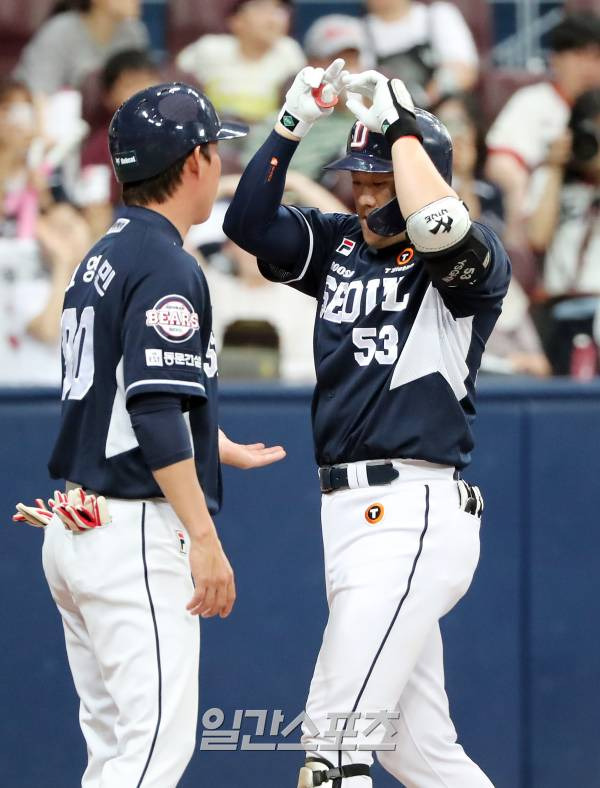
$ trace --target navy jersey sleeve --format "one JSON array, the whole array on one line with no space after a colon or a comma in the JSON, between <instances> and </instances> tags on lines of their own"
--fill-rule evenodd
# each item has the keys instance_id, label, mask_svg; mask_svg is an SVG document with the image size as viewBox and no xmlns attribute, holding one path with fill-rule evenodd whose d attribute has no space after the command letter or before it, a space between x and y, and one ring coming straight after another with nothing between
<instances>
[{"instance_id":1,"label":"navy jersey sleeve","mask_svg":"<svg viewBox=\"0 0 600 788\"><path fill-rule=\"evenodd\" d=\"M269 280L286 283L311 296L317 296L323 267L345 223L353 220L347 214L324 214L315 209L302 209L281 204L284 190L287 170L298 143L287 139L273 131L246 167L225 217L223 228L229 238L258 258L261 273Z\"/></svg>"},{"instance_id":2,"label":"navy jersey sleeve","mask_svg":"<svg viewBox=\"0 0 600 788\"><path fill-rule=\"evenodd\" d=\"M136 395L149 392L163 392L195 397L206 397L202 355L203 351L200 329L203 314L210 309L208 291L195 262L179 249L171 262L161 256L160 266L149 267L136 277L127 293L122 329L125 392L127 400Z\"/></svg>"},{"instance_id":3,"label":"navy jersey sleeve","mask_svg":"<svg viewBox=\"0 0 600 788\"><path fill-rule=\"evenodd\" d=\"M264 277L270 281L284 283L312 297L318 296L326 268L331 256L342 237L345 227L351 224L349 215L345 214L323 213L313 208L301 208L293 206L283 206L281 210L289 212L301 226L305 241L299 246L293 265L288 264L284 266L276 253L258 258L258 267Z\"/></svg>"},{"instance_id":4,"label":"navy jersey sleeve","mask_svg":"<svg viewBox=\"0 0 600 788\"><path fill-rule=\"evenodd\" d=\"M429 269L434 285L438 290L444 302L455 317L464 317L476 314L488 308L497 306L503 299L506 294L511 276L511 266L507 253L497 235L488 227L477 222L473 222L478 231L478 237L482 239L490 253L486 261L486 273L473 284L466 286L453 286L445 284L440 278L435 276L435 264L430 265Z\"/></svg>"}]
</instances>

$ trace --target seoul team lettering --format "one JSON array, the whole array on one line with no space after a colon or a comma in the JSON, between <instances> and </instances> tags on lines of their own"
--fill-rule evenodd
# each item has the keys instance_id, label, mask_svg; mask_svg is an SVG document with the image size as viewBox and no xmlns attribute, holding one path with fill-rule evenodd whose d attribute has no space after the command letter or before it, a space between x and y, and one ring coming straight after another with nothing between
<instances>
[{"instance_id":1,"label":"seoul team lettering","mask_svg":"<svg viewBox=\"0 0 600 788\"><path fill-rule=\"evenodd\" d=\"M354 323L362 315L369 315L379 304L383 312L400 312L406 309L409 299L409 293L400 294L400 287L405 276L372 279L364 283L360 280L349 282L338 282L335 277L328 274L320 314L322 319L335 323Z\"/></svg>"},{"instance_id":2,"label":"seoul team lettering","mask_svg":"<svg viewBox=\"0 0 600 788\"><path fill-rule=\"evenodd\" d=\"M360 280L338 282L335 277L328 274L320 314L321 319L338 324L356 322L360 316L367 316L379 305L382 312L397 313L406 310L409 300L409 293L400 294L400 289L404 276L369 279L366 283ZM398 342L399 338L398 332L394 325L390 324L379 327L355 327L352 331L352 339L356 350L354 357L357 364L364 367L374 362L380 365L387 366L394 364L399 356Z\"/></svg>"}]
</instances>

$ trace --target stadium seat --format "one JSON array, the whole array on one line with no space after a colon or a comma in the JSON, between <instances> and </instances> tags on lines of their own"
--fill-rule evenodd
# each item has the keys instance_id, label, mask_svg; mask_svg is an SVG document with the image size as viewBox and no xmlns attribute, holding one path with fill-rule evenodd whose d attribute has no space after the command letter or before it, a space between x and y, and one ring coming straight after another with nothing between
<instances>
[{"instance_id":1,"label":"stadium seat","mask_svg":"<svg viewBox=\"0 0 600 788\"><path fill-rule=\"evenodd\" d=\"M23 47L43 21L49 16L51 10L55 4L56 0L3 0L0 4L0 74L8 74L16 63Z\"/></svg>"},{"instance_id":2,"label":"stadium seat","mask_svg":"<svg viewBox=\"0 0 600 788\"><path fill-rule=\"evenodd\" d=\"M545 74L534 74L527 71L492 68L484 71L482 78L481 102L486 123L489 127L512 94L517 90L528 85L534 84L545 79Z\"/></svg>"}]
</instances>

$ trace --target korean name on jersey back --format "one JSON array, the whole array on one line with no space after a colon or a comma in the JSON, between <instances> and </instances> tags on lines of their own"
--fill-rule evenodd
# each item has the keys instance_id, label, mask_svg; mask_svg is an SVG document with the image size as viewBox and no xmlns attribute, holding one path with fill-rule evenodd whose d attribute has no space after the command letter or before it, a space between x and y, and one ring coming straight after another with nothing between
<instances>
[{"instance_id":1,"label":"korean name on jersey back","mask_svg":"<svg viewBox=\"0 0 600 788\"><path fill-rule=\"evenodd\" d=\"M154 497L162 494L139 450L126 406L127 399L138 394L166 393L184 396L197 471L211 512L218 511L221 495L220 469L218 455L217 358L212 331L211 305L206 280L195 260L182 249L182 240L176 229L164 216L138 206L126 208L123 216L90 251L73 275L66 292L62 319L63 399L60 433L49 465L52 476L66 478L110 496L126 498Z\"/></svg>"}]
</instances>

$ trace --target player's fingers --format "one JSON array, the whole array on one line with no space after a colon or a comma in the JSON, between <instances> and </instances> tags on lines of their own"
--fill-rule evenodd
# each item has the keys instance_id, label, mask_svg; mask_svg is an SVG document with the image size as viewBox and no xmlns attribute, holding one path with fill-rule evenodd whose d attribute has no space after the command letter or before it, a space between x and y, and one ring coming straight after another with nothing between
<instances>
[{"instance_id":1,"label":"player's fingers","mask_svg":"<svg viewBox=\"0 0 600 788\"><path fill-rule=\"evenodd\" d=\"M190 602L186 605L186 609L193 615L199 615L203 606L205 595L207 590L206 585L202 583L203 584L197 584Z\"/></svg>"},{"instance_id":2,"label":"player's fingers","mask_svg":"<svg viewBox=\"0 0 600 788\"><path fill-rule=\"evenodd\" d=\"M220 618L225 618L229 616L232 611L236 598L236 592L235 581L233 576L227 587L227 600L225 606L220 613Z\"/></svg>"},{"instance_id":3,"label":"player's fingers","mask_svg":"<svg viewBox=\"0 0 600 788\"><path fill-rule=\"evenodd\" d=\"M360 99L353 97L349 97L346 102L346 105L350 112L355 115L358 120L368 127L370 126L369 119L369 110Z\"/></svg>"},{"instance_id":4,"label":"player's fingers","mask_svg":"<svg viewBox=\"0 0 600 788\"><path fill-rule=\"evenodd\" d=\"M265 444L261 442L257 443L244 445L244 448L251 450L262 449L260 448L265 448Z\"/></svg>"},{"instance_id":5,"label":"player's fingers","mask_svg":"<svg viewBox=\"0 0 600 788\"><path fill-rule=\"evenodd\" d=\"M317 88L321 83L323 79L324 70L321 68L306 67L302 73L302 78L304 82L308 87L313 88Z\"/></svg>"},{"instance_id":6,"label":"player's fingers","mask_svg":"<svg viewBox=\"0 0 600 788\"><path fill-rule=\"evenodd\" d=\"M283 460L287 455L283 447L270 447L272 448L265 449L257 453L255 459L255 467L262 467Z\"/></svg>"},{"instance_id":7,"label":"player's fingers","mask_svg":"<svg viewBox=\"0 0 600 788\"><path fill-rule=\"evenodd\" d=\"M217 610L216 606L217 590L214 580L208 585L206 594L203 603L202 602L200 615L204 618L206 618L214 616Z\"/></svg>"},{"instance_id":8,"label":"player's fingers","mask_svg":"<svg viewBox=\"0 0 600 788\"><path fill-rule=\"evenodd\" d=\"M341 73L344 69L345 65L345 60L341 58L336 58L326 69L323 74L322 81L325 82L334 81Z\"/></svg>"}]
</instances>

